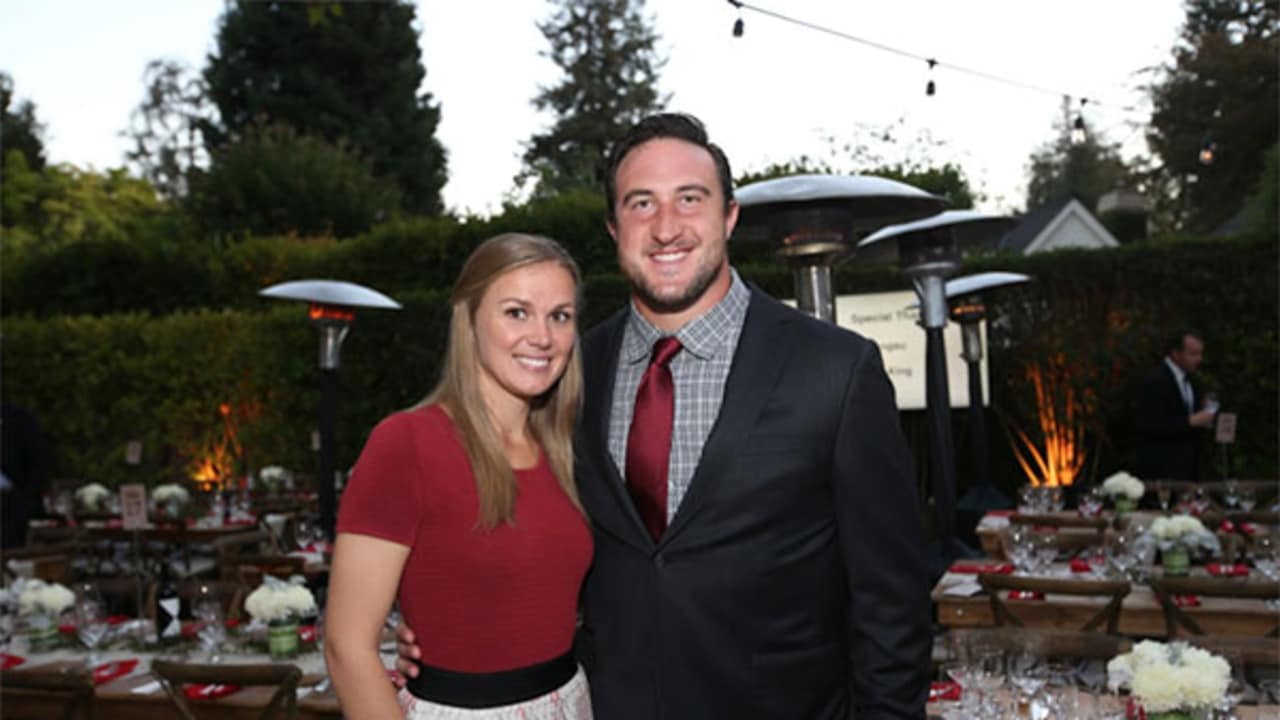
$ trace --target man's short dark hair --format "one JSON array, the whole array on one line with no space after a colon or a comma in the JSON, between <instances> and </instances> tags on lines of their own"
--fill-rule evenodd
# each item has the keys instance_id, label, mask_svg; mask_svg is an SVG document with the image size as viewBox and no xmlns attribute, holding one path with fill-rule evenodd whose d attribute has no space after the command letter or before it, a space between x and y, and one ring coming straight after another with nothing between
<instances>
[{"instance_id":1,"label":"man's short dark hair","mask_svg":"<svg viewBox=\"0 0 1280 720\"><path fill-rule=\"evenodd\" d=\"M1164 352L1167 355L1175 351L1180 351L1184 349L1185 338L1190 337L1194 338L1203 342L1202 336L1197 332L1189 328L1181 328L1176 331L1167 338L1165 343Z\"/></svg>"},{"instance_id":2,"label":"man's short dark hair","mask_svg":"<svg viewBox=\"0 0 1280 720\"><path fill-rule=\"evenodd\" d=\"M710 142L704 126L695 116L679 113L660 113L642 119L614 144L609 153L604 181L607 207L607 218L610 224L616 222L615 207L616 175L619 167L627 155L639 145L654 139L669 138L685 141L707 150L713 158L724 197L724 210L727 214L733 196L732 177L728 159L720 147Z\"/></svg>"}]
</instances>

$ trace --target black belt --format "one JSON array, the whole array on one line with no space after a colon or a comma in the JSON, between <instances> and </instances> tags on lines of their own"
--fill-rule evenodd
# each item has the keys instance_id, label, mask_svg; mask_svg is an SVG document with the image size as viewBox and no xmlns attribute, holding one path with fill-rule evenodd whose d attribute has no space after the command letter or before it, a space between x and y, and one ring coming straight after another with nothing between
<instances>
[{"instance_id":1,"label":"black belt","mask_svg":"<svg viewBox=\"0 0 1280 720\"><path fill-rule=\"evenodd\" d=\"M463 708L490 708L519 703L548 694L566 684L577 673L577 664L571 652L545 662L530 666L492 673L462 673L429 666L418 661L418 677L407 679L406 688L415 697L434 703Z\"/></svg>"}]
</instances>

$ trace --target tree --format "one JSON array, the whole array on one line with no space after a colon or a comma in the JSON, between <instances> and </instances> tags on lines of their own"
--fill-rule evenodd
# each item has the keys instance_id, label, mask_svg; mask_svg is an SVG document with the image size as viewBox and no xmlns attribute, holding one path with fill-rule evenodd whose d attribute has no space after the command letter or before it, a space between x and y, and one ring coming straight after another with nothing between
<instances>
[{"instance_id":1,"label":"tree","mask_svg":"<svg viewBox=\"0 0 1280 720\"><path fill-rule=\"evenodd\" d=\"M0 117L0 151L6 154L13 149L19 151L25 160L26 168L36 172L41 171L45 165L44 146L43 142L44 126L36 120L35 105L28 99L14 105L14 83L12 77L0 71L0 109L3 113ZM8 159L0 159L0 170L4 162Z\"/></svg>"},{"instance_id":2,"label":"tree","mask_svg":"<svg viewBox=\"0 0 1280 720\"><path fill-rule=\"evenodd\" d=\"M207 166L208 158L200 128L209 124L212 112L203 79L185 64L170 60L152 60L144 70L145 96L131 116L129 129L121 133L132 140L134 148L126 152L126 159L167 198L174 199L186 195L188 173L194 168Z\"/></svg>"},{"instance_id":3,"label":"tree","mask_svg":"<svg viewBox=\"0 0 1280 720\"><path fill-rule=\"evenodd\" d=\"M446 180L446 153L435 134L440 114L429 93L418 93L425 75L414 23L416 8L403 0L361 3L314 2L298 3L238 1L229 5L221 20L215 52L208 57L203 76L220 117L203 128L211 150L232 144L253 125L286 125L336 146L345 141L350 150L369 158L375 175L395 181L405 210L430 215L442 212L440 192Z\"/></svg>"},{"instance_id":4,"label":"tree","mask_svg":"<svg viewBox=\"0 0 1280 720\"><path fill-rule=\"evenodd\" d=\"M658 72L664 63L654 47L659 38L643 12L644 0L555 0L556 8L549 19L537 26L551 46L545 54L563 71L563 78L554 86L542 87L531 102L538 111L549 111L556 117L551 127L530 137L523 156L524 168L515 180L520 185L534 181L534 197L544 197L575 188L598 187L603 181L603 161L610 144L643 117L661 109L667 100L656 91Z\"/></svg>"},{"instance_id":5,"label":"tree","mask_svg":"<svg viewBox=\"0 0 1280 720\"><path fill-rule=\"evenodd\" d=\"M1133 173L1120 155L1118 144L1107 143L1082 115L1071 116L1069 99L1064 97L1062 117L1055 124L1056 137L1033 152L1028 164L1028 182L1026 194L1026 210L1031 211L1063 196L1074 195L1091 210L1096 208L1099 197L1109 191L1133 183ZM1075 128L1077 122L1083 126L1083 131Z\"/></svg>"},{"instance_id":6,"label":"tree","mask_svg":"<svg viewBox=\"0 0 1280 720\"><path fill-rule=\"evenodd\" d=\"M1263 171L1265 152L1277 143L1279 120L1276 100L1279 90L1276 58L1280 51L1277 29L1280 18L1280 3L1275 0L1188 0L1186 20L1170 66L1166 65L1149 90L1153 109L1147 142L1160 163L1149 173L1159 223L1167 230L1184 229L1197 232L1211 230L1236 214ZM1201 153L1210 149L1212 162L1202 162Z\"/></svg>"},{"instance_id":7,"label":"tree","mask_svg":"<svg viewBox=\"0 0 1280 720\"><path fill-rule=\"evenodd\" d=\"M375 178L371 166L343 141L333 146L315 137L303 135L285 124L244 129L238 141L215 152L209 170L193 173L188 204L192 217L206 234L220 238L237 238L248 235L352 236L394 216L400 198L393 181Z\"/></svg>"}]
</instances>

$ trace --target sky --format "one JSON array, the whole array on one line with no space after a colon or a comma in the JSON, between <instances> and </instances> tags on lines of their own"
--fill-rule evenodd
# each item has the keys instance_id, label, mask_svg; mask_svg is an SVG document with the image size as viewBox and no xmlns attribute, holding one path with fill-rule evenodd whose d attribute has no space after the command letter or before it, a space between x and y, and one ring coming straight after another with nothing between
<instances>
[{"instance_id":1,"label":"sky","mask_svg":"<svg viewBox=\"0 0 1280 720\"><path fill-rule=\"evenodd\" d=\"M1021 0L907 0L875 3L825 0L758 0L750 4L916 56L908 57L787 23L751 9L743 9L744 35L736 39L730 32L738 13L726 0L648 0L645 7L661 39L660 50L667 59L658 88L669 95L668 109L697 114L731 159L735 175L806 155L831 160L841 169L852 170L839 148L860 143L888 162L957 163L984 198L978 208L995 212L1022 211L1028 157L1054 135L1054 121L1062 116L1062 95L1092 100L1083 107L1084 118L1128 157L1146 153L1142 127L1150 114L1144 90L1154 68L1169 61L1184 15L1180 0L1076 0L1069 4ZM223 0L0 0L0 69L14 77L16 98L32 100L45 127L48 159L101 169L122 165L127 142L120 134L143 95L142 73L149 59L171 58L201 69L214 41ZM443 192L448 209L481 215L496 212L512 188L524 142L553 119L535 112L529 102L540 86L555 83L559 70L541 54L547 43L534 25L552 11L550 0L416 0L425 75L424 87L442 107L437 135L449 153L449 181ZM960 66L1014 82L998 82L957 71ZM931 98L923 91L931 76L938 90ZM922 57L938 60L932 73ZM878 140L889 129L896 142Z\"/></svg>"}]
</instances>

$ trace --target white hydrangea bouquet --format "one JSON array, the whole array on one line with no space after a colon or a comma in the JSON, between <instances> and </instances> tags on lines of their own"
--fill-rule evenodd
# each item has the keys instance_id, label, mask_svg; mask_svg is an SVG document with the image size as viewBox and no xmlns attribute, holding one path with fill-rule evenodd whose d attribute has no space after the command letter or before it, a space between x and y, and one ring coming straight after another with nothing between
<instances>
[{"instance_id":1,"label":"white hydrangea bouquet","mask_svg":"<svg viewBox=\"0 0 1280 720\"><path fill-rule=\"evenodd\" d=\"M1192 713L1203 712L1221 703L1228 688L1231 670L1227 661L1202 649L1179 642L1167 644L1151 641L1143 641L1136 644L1131 651L1113 658L1107 666L1109 684L1114 691L1126 686L1142 705L1148 720L1170 720L1190 717Z\"/></svg>"},{"instance_id":2,"label":"white hydrangea bouquet","mask_svg":"<svg viewBox=\"0 0 1280 720\"><path fill-rule=\"evenodd\" d=\"M81 508L88 512L96 512L100 510L102 502L110 496L111 492L104 485L96 483L89 483L78 488L75 492L76 499Z\"/></svg>"},{"instance_id":3,"label":"white hydrangea bouquet","mask_svg":"<svg viewBox=\"0 0 1280 720\"><path fill-rule=\"evenodd\" d=\"M267 574L260 586L249 594L245 601L245 609L256 622L265 622L268 626L268 646L272 657L285 658L295 656L298 651L298 619L318 612L314 597L306 586L303 576L295 575L286 581Z\"/></svg>"},{"instance_id":4,"label":"white hydrangea bouquet","mask_svg":"<svg viewBox=\"0 0 1280 720\"><path fill-rule=\"evenodd\" d=\"M285 468L277 465L269 465L260 469L258 475L259 480L268 493L276 493L288 485L292 478L292 473Z\"/></svg>"},{"instance_id":5,"label":"white hydrangea bouquet","mask_svg":"<svg viewBox=\"0 0 1280 720\"><path fill-rule=\"evenodd\" d=\"M1221 552L1220 542L1214 533L1210 532L1198 518L1184 514L1157 518L1138 540L1143 547L1154 545L1161 550L1163 567L1165 575L1185 575L1189 570L1190 555L1194 553L1205 552L1215 556Z\"/></svg>"},{"instance_id":6,"label":"white hydrangea bouquet","mask_svg":"<svg viewBox=\"0 0 1280 720\"><path fill-rule=\"evenodd\" d=\"M184 504L188 501L190 496L188 490L184 487L175 483L170 483L157 486L152 492L152 498L158 503L176 503L180 505Z\"/></svg>"},{"instance_id":7,"label":"white hydrangea bouquet","mask_svg":"<svg viewBox=\"0 0 1280 720\"><path fill-rule=\"evenodd\" d=\"M11 592L17 597L19 615L25 616L28 633L28 638L31 649L40 650L51 646L57 642L58 622L59 616L75 604L75 595L69 588L57 583L48 583L42 580L33 578L20 578L15 584Z\"/></svg>"},{"instance_id":8,"label":"white hydrangea bouquet","mask_svg":"<svg viewBox=\"0 0 1280 720\"><path fill-rule=\"evenodd\" d=\"M1123 513L1132 511L1145 492L1145 486L1142 481L1125 471L1119 471L1106 478L1102 484L1102 491L1112 498L1117 512Z\"/></svg>"}]
</instances>

